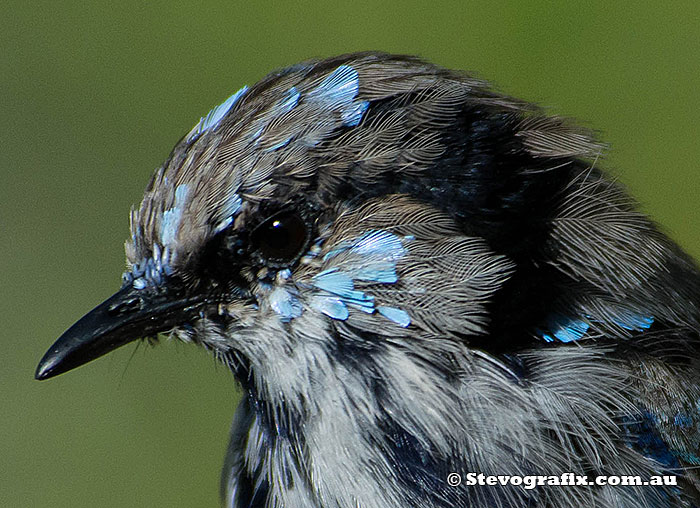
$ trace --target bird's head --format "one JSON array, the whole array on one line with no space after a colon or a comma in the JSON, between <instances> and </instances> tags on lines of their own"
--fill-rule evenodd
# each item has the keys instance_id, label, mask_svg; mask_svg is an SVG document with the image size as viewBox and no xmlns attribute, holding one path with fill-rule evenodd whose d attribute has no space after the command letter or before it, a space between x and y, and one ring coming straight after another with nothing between
<instances>
[{"instance_id":1,"label":"bird's head","mask_svg":"<svg viewBox=\"0 0 700 508\"><path fill-rule=\"evenodd\" d=\"M304 63L270 75L249 89L243 88L202 118L177 146L149 183L142 203L131 212L131 234L126 244L127 266L120 291L78 321L46 353L35 374L41 380L77 367L131 341L164 333L204 346L231 368L248 393L234 424L222 485L231 506L251 506L266 493L281 506L429 506L414 499L434 499L434 506L531 506L528 490L495 491L445 491L443 477L449 471L536 472L555 465L563 471L593 471L634 459L613 418L634 414L624 371L600 347L570 348L566 343L594 337L612 344L648 330L654 322L696 328L697 286L692 265L637 211L625 193L589 162L601 149L586 133L525 103L493 92L480 80L406 57L366 53Z\"/></svg>"},{"instance_id":2,"label":"bird's head","mask_svg":"<svg viewBox=\"0 0 700 508\"><path fill-rule=\"evenodd\" d=\"M47 353L36 372L40 380L81 365L135 339L172 331L181 339L203 345L234 368L243 384L275 387L306 376L304 372L334 358L354 359L383 347L405 348L429 361L449 362L449 351L469 344L496 348L508 333L495 334L501 311L511 325L521 318L534 322L537 316L515 308L529 296L522 290L530 281L513 276L518 263L532 263L533 253L544 248L553 191L571 176L555 169L572 165L575 156L588 155L598 147L557 119L541 117L530 105L489 91L481 81L410 58L367 53L302 64L272 74L251 88L241 89L201 120L178 144L148 185L142 204L131 212L131 235L126 244L128 266L121 289L68 330ZM498 296L508 279L513 285L508 297ZM553 141L546 136L549 130L559 136Z\"/></svg>"}]
</instances>

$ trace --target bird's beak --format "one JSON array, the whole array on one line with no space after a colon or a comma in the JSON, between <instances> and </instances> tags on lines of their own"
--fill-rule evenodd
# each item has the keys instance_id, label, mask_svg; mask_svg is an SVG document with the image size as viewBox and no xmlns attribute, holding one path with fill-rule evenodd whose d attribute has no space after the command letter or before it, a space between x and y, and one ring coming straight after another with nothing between
<instances>
[{"instance_id":1,"label":"bird's beak","mask_svg":"<svg viewBox=\"0 0 700 508\"><path fill-rule=\"evenodd\" d=\"M117 348L142 337L154 336L196 317L206 303L205 298L178 296L172 291L151 288L139 289L127 286L85 315L62 335L45 354L37 367L35 378L39 380L47 379L68 371L104 355Z\"/></svg>"}]
</instances>

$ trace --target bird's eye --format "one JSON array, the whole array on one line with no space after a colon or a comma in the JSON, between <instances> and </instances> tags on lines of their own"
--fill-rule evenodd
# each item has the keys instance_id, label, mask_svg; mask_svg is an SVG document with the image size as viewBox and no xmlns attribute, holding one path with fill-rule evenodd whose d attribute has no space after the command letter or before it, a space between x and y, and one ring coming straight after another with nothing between
<instances>
[{"instance_id":1,"label":"bird's eye","mask_svg":"<svg viewBox=\"0 0 700 508\"><path fill-rule=\"evenodd\" d=\"M291 263L301 256L309 241L309 229L304 219L294 212L287 211L275 215L258 226L251 235L251 242L257 253L266 262L274 266L281 266Z\"/></svg>"}]
</instances>

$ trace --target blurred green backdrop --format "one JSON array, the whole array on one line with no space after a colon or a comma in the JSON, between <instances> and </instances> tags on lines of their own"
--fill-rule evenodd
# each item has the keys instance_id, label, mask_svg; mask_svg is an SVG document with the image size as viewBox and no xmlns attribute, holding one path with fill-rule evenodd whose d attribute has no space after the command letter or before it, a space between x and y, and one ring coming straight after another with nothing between
<instances>
[{"instance_id":1,"label":"blurred green backdrop","mask_svg":"<svg viewBox=\"0 0 700 508\"><path fill-rule=\"evenodd\" d=\"M118 288L130 205L138 201L153 169L166 157L173 144L209 109L245 83L252 84L269 71L310 57L366 49L418 54L443 65L475 71L511 94L533 100L595 128L613 146L605 164L619 175L645 207L684 248L700 259L699 89L700 2L673 2L494 2L358 1L332 5L326 2L134 2L33 2L4 0L0 61L0 90L2 154L0 198L2 336L0 469L0 506L104 507L145 506L217 506L218 475L238 392L230 375L202 351L169 341L156 349L127 347L67 375L41 383L32 380L35 365L47 347L68 325Z\"/></svg>"}]
</instances>

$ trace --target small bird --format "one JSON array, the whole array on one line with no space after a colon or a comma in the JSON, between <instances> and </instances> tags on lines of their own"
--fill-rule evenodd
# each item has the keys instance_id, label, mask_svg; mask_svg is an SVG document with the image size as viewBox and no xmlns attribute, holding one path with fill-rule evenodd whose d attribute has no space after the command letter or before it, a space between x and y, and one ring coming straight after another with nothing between
<instances>
[{"instance_id":1,"label":"small bird","mask_svg":"<svg viewBox=\"0 0 700 508\"><path fill-rule=\"evenodd\" d=\"M272 73L250 88L243 87L204 117L179 142L148 184L142 203L131 211L131 234L125 245L128 267L118 291L68 329L46 353L36 370L36 379L49 379L133 341L163 334L203 346L230 368L245 394L235 414L221 482L222 503L230 508L548 507L688 507L700 505L700 272L692 260L639 211L625 190L598 166L603 147L590 133L527 102L495 92L485 81L411 57L368 52L306 62ZM612 475L634 475L650 485L597 481ZM567 473L585 476L593 484L555 485ZM521 477L546 478L534 486ZM477 478L501 475L490 483Z\"/></svg>"}]
</instances>

